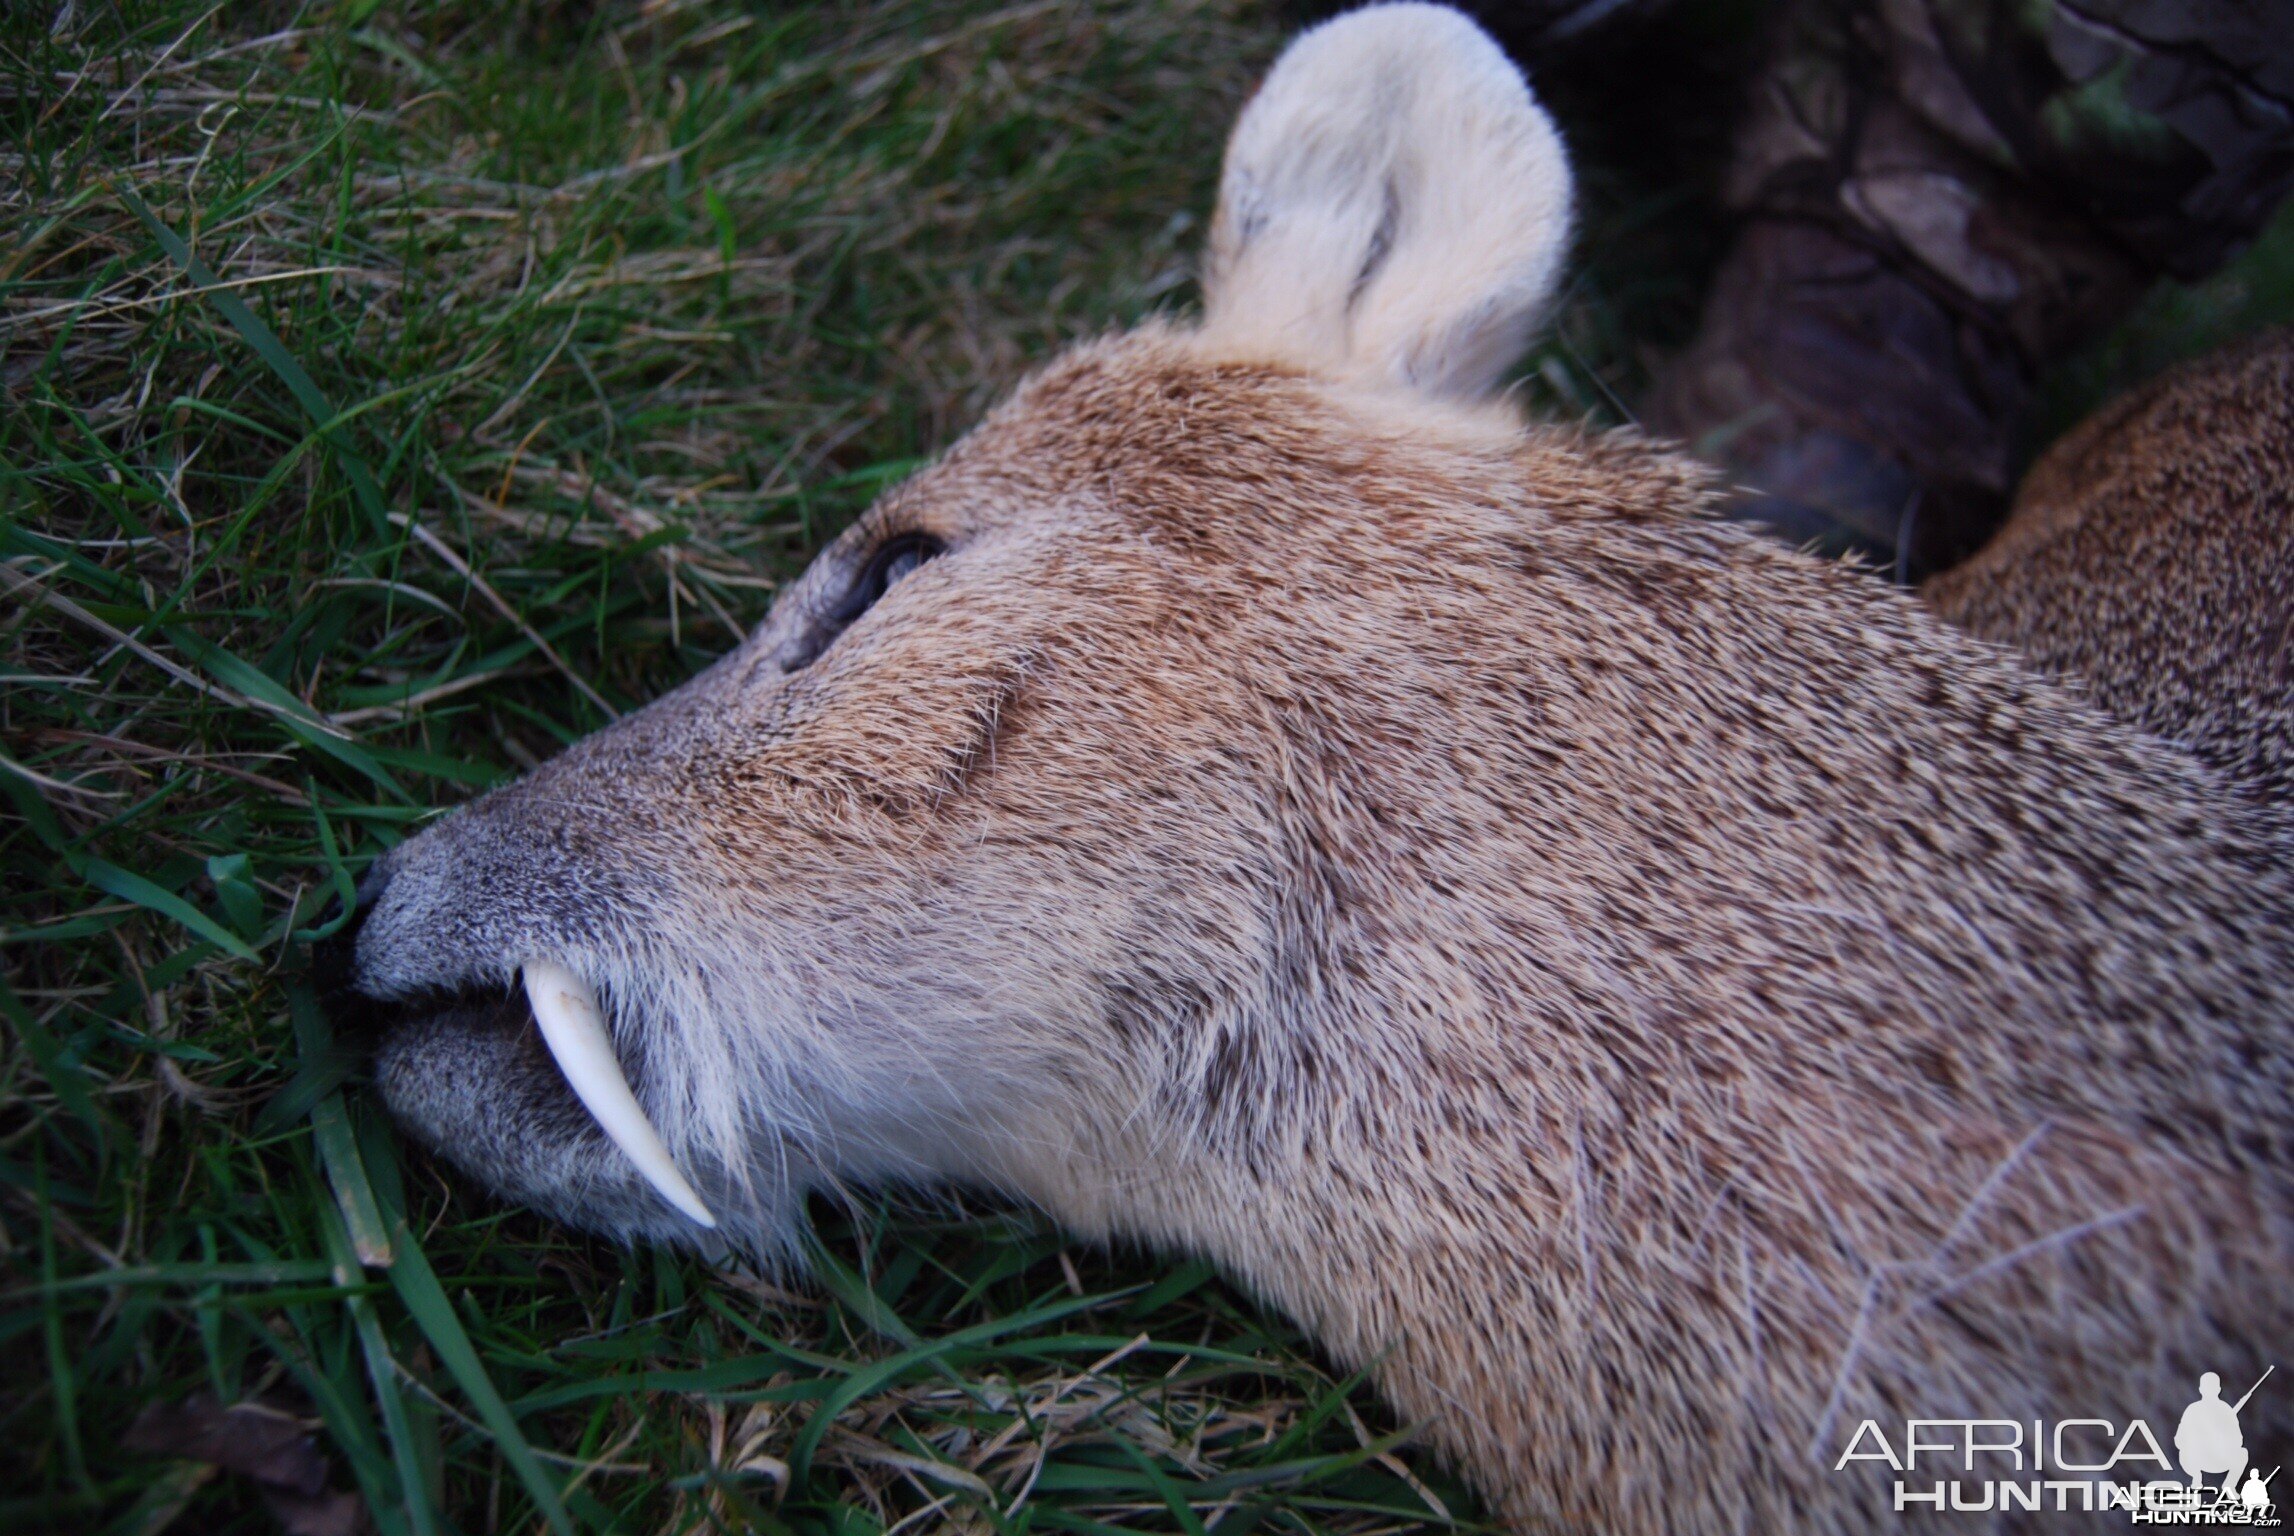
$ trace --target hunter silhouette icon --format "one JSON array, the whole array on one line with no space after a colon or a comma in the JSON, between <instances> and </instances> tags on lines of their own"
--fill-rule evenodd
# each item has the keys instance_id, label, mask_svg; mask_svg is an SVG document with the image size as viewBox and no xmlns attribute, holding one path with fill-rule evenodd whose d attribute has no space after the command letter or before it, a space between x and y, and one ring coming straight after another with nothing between
<instances>
[{"instance_id":1,"label":"hunter silhouette icon","mask_svg":"<svg viewBox=\"0 0 2294 1536\"><path fill-rule=\"evenodd\" d=\"M2272 1371L2271 1366L2235 1404L2222 1401L2220 1376L2214 1372L2203 1373L2199 1385L2201 1396L2185 1408L2173 1439L2182 1468L2191 1477L2193 1489L2202 1487L2210 1476L2222 1475L2221 1493L2225 1496L2236 1496L2240 1475L2247 1470L2249 1455L2238 1423L2238 1413Z\"/></svg>"}]
</instances>

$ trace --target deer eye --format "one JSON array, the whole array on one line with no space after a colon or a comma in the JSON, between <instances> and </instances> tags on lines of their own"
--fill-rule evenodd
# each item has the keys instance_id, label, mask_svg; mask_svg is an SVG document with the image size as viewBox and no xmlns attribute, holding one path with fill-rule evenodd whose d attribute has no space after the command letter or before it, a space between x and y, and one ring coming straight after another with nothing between
<instances>
[{"instance_id":1,"label":"deer eye","mask_svg":"<svg viewBox=\"0 0 2294 1536\"><path fill-rule=\"evenodd\" d=\"M894 537L877 547L851 586L826 617L833 631L841 631L873 606L893 584L942 551L940 543L926 534L907 534Z\"/></svg>"},{"instance_id":2,"label":"deer eye","mask_svg":"<svg viewBox=\"0 0 2294 1536\"><path fill-rule=\"evenodd\" d=\"M944 550L942 543L928 534L912 533L891 537L873 551L843 595L821 616L794 655L784 665L784 671L795 671L817 658L842 632L878 602L890 587Z\"/></svg>"},{"instance_id":3,"label":"deer eye","mask_svg":"<svg viewBox=\"0 0 2294 1536\"><path fill-rule=\"evenodd\" d=\"M923 536L913 535L888 542L873 558L861 587L856 590L863 608L872 604L886 590L938 552L936 544Z\"/></svg>"}]
</instances>

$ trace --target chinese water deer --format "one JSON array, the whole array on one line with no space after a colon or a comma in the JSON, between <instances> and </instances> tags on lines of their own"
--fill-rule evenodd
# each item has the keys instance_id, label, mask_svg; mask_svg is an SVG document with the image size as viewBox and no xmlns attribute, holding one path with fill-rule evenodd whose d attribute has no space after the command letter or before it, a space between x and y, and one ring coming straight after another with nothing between
<instances>
[{"instance_id":1,"label":"chinese water deer","mask_svg":"<svg viewBox=\"0 0 2294 1536\"><path fill-rule=\"evenodd\" d=\"M1976 557L1927 583L1923 595L1953 624L2010 646L2032 664L2081 679L2108 712L2186 746L2281 814L2294 797L2294 331L2279 330L2182 367L2114 402L2057 442L2024 479L2010 523Z\"/></svg>"},{"instance_id":2,"label":"chinese water deer","mask_svg":"<svg viewBox=\"0 0 2294 1536\"><path fill-rule=\"evenodd\" d=\"M1863 1419L2115 1420L2171 1414L2204 1369L2239 1383L2294 1344L2288 1126L2294 899L2249 795L1877 581L1710 517L1705 473L1639 438L1525 424L1495 388L1558 279L1572 212L1562 146L1513 67L1456 13L1392 4L1309 31L1278 63L1232 134L1197 324L1159 324L1068 352L830 546L745 644L680 689L395 849L370 876L348 980L389 1017L376 1071L402 1122L498 1193L608 1234L786 1250L808 1190L834 1182L957 1183L1032 1201L1073 1229L1208 1256L1355 1366L1521 1530L1771 1531L1892 1525L1886 1480L1837 1458Z\"/></svg>"}]
</instances>

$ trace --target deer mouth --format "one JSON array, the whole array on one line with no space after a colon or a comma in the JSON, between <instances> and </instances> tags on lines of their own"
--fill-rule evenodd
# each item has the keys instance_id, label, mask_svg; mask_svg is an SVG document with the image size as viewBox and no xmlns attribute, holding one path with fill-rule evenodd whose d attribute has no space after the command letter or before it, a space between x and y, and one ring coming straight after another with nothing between
<instances>
[{"instance_id":1,"label":"deer mouth","mask_svg":"<svg viewBox=\"0 0 2294 1536\"><path fill-rule=\"evenodd\" d=\"M593 986L560 961L532 960L521 966L517 991L482 986L394 1002L336 993L335 1014L375 1040L387 1098L397 1104L433 1100L446 1085L433 1080L455 1072L455 1063L483 1056L497 1069L515 1062L526 1080L555 1075L574 1103L557 1098L558 1113L525 1116L524 1132L534 1139L562 1142L603 1134L637 1175L664 1201L702 1229L715 1229L718 1221L683 1172L636 1095L612 1042L606 1011ZM441 1137L431 1138L456 1161L468 1161L475 1149ZM536 1058L545 1055L555 1072Z\"/></svg>"}]
</instances>

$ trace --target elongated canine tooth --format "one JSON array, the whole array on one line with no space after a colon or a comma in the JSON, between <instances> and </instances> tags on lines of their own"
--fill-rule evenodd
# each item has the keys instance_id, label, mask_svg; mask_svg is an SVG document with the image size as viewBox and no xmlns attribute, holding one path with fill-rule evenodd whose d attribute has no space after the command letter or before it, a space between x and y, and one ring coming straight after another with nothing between
<instances>
[{"instance_id":1,"label":"elongated canine tooth","mask_svg":"<svg viewBox=\"0 0 2294 1536\"><path fill-rule=\"evenodd\" d=\"M643 1177L670 1203L706 1229L718 1224L680 1170L629 1086L613 1048L593 989L564 966L537 959L523 966L523 980L541 1036L573 1091L609 1138L627 1155Z\"/></svg>"}]
</instances>

